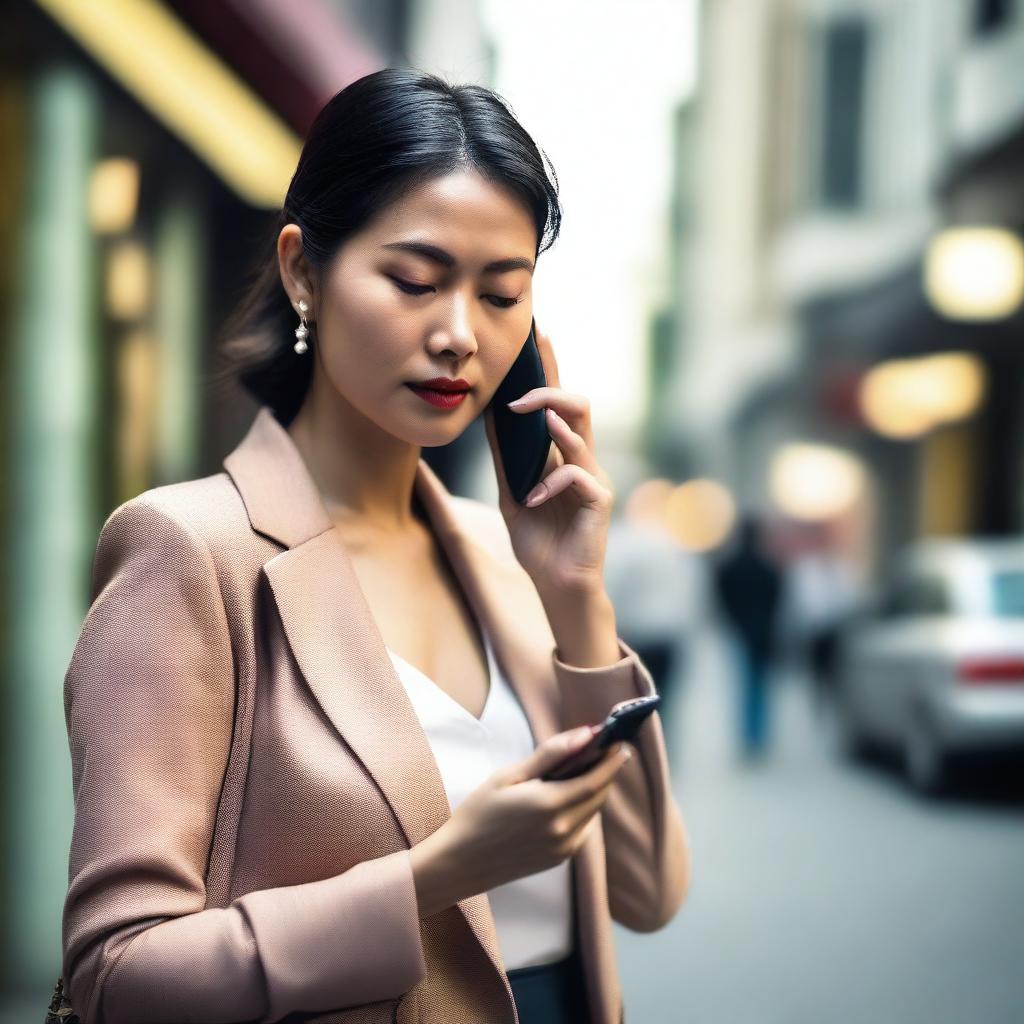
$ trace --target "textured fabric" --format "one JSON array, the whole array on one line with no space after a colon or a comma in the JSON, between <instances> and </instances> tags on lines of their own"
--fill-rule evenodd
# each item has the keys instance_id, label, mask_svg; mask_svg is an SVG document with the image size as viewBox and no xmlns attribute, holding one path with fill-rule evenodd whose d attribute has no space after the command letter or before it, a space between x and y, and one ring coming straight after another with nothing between
<instances>
[{"instance_id":1,"label":"textured fabric","mask_svg":"<svg viewBox=\"0 0 1024 1024\"><path fill-rule=\"evenodd\" d=\"M86 1024L217 1022L514 1022L517 1018L486 894L478 894L420 922L408 851L447 821L451 811L431 748L391 662L338 531L333 527L298 450L269 407L262 407L245 437L215 475L149 490L114 509L101 530L93 566L91 601L64 680L75 811L63 921L63 973L73 1006ZM600 669L575 669L556 658L552 633L533 583L516 561L499 510L449 494L422 459L416 477L416 492L539 742L562 728L604 718L610 703L653 690L649 674L626 643L618 663ZM622 1015L610 920L638 930L658 929L672 917L685 895L689 870L686 832L670 791L661 724L655 713L639 731L639 756L622 769L597 828L573 858L580 946L594 1022L615 1024Z\"/></svg>"},{"instance_id":2,"label":"textured fabric","mask_svg":"<svg viewBox=\"0 0 1024 1024\"><path fill-rule=\"evenodd\" d=\"M387 647L388 652L428 739L453 810L494 771L526 759L535 747L528 720L498 665L487 630L482 631L489 673L489 690L479 719L473 715L424 673ZM570 865L568 859L550 869L528 875L487 891L487 896L494 919L504 970L558 961L568 956L572 948Z\"/></svg>"}]
</instances>

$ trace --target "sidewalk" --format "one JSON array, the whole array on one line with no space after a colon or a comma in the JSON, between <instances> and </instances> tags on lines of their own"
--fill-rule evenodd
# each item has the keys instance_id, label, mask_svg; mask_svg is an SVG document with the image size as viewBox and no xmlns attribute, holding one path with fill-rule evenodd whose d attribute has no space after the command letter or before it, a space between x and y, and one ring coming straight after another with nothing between
<instances>
[{"instance_id":1,"label":"sidewalk","mask_svg":"<svg viewBox=\"0 0 1024 1024\"><path fill-rule=\"evenodd\" d=\"M686 719L673 723L670 737L676 792L693 844L694 880L678 917L659 933L638 935L616 925L616 940L623 977L627 1024L961 1024L1009 1024L1019 1020L1024 991L1017 953L1024 945L1024 815L1020 806L965 802L931 805L914 797L898 773L880 766L851 766L833 759L812 714L805 681L797 675L779 677L772 711L775 746L763 766L741 766L735 758L733 684L721 638L708 635L695 657L677 706Z\"/></svg>"}]
</instances>

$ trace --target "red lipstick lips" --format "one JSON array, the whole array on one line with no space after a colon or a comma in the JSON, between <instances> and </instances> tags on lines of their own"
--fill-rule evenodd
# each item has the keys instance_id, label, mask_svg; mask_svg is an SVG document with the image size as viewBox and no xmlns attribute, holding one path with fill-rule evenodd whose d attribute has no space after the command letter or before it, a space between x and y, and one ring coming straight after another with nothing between
<instances>
[{"instance_id":1,"label":"red lipstick lips","mask_svg":"<svg viewBox=\"0 0 1024 1024\"><path fill-rule=\"evenodd\" d=\"M470 390L471 385L463 379L451 379L443 377L438 377L422 381L412 386L417 387L443 391L466 391Z\"/></svg>"},{"instance_id":2,"label":"red lipstick lips","mask_svg":"<svg viewBox=\"0 0 1024 1024\"><path fill-rule=\"evenodd\" d=\"M441 377L437 377L414 384L407 385L413 392L433 406L446 409L456 408L465 398L472 386L462 378L452 379Z\"/></svg>"}]
</instances>

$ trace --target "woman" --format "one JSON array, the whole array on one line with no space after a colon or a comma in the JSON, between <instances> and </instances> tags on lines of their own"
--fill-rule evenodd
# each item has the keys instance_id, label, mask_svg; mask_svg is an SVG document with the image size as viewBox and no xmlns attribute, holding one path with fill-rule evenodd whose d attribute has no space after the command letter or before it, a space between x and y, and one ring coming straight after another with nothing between
<instances>
[{"instance_id":1,"label":"woman","mask_svg":"<svg viewBox=\"0 0 1024 1024\"><path fill-rule=\"evenodd\" d=\"M484 410L531 328L531 275L547 227L558 225L557 195L533 141L493 92L390 68L352 83L325 106L310 133L284 203L272 261L230 330L233 364L261 407L246 436L212 476L149 490L117 508L103 525L94 562L93 601L66 675L65 698L76 805L64 923L64 979L84 1024L202 1021L617 1022L623 1018L610 921L641 931L657 930L676 913L689 883L689 841L670 791L662 729L656 713L643 724L631 762L619 748L576 779L546 783L538 777L582 742L615 702L653 692L649 672L617 635L601 574L613 493L594 455L588 402L560 388L549 338L538 335L549 385L523 397L521 410L545 407L555 445L537 501L525 508L513 500L497 462L501 509L449 494L421 457L421 448L451 443ZM439 377L465 381L465 397L447 400L414 385Z\"/></svg>"}]
</instances>

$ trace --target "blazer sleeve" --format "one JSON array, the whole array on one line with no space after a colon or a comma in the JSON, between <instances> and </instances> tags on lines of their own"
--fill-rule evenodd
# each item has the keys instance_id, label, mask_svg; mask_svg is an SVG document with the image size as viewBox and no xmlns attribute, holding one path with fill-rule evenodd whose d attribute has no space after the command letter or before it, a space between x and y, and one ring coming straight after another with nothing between
<instances>
[{"instance_id":1,"label":"blazer sleeve","mask_svg":"<svg viewBox=\"0 0 1024 1024\"><path fill-rule=\"evenodd\" d=\"M601 813L605 844L609 905L612 919L635 932L653 932L668 923L679 909L689 887L691 866L689 837L673 795L660 715L655 711L638 730L633 759L619 771ZM635 651L619 638L621 660L611 665L593 668L572 667L559 659L556 647L551 653L562 700L562 729L603 721L613 703L657 693L653 679Z\"/></svg>"},{"instance_id":2,"label":"blazer sleeve","mask_svg":"<svg viewBox=\"0 0 1024 1024\"><path fill-rule=\"evenodd\" d=\"M205 882L218 802L231 742L235 694L235 670L225 606L210 551L195 530L141 495L117 508L103 525L93 564L92 600L64 678L64 704L72 764L74 819L63 921L63 974L73 1007L85 1024L179 1024L183 1021L270 1023L296 1011L321 1011L398 998L426 975L417 904L408 849L365 861L336 876L243 894L225 908L206 908Z\"/></svg>"}]
</instances>

